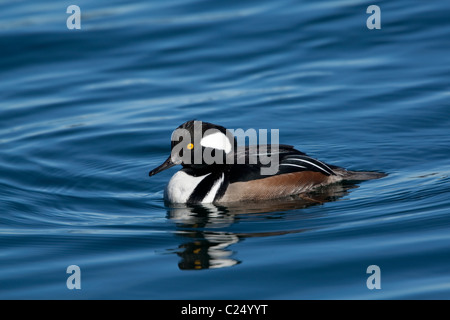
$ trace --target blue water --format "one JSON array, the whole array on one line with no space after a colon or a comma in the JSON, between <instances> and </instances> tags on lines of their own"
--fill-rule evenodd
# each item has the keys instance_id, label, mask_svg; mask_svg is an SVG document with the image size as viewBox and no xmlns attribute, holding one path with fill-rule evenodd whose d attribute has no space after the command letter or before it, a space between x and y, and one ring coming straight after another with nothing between
<instances>
[{"instance_id":1,"label":"blue water","mask_svg":"<svg viewBox=\"0 0 450 320\"><path fill-rule=\"evenodd\" d=\"M450 299L450 3L441 1L271 1L216 1L194 0L149 1L95 1L57 2L45 1L0 2L0 299ZM194 209L165 207L163 200L163 188L178 167L149 178L147 173L169 156L171 130L189 119L208 121L235 129L280 129L280 143L290 144L320 160L354 170L374 170L389 173L386 178L366 182L343 192L337 192L332 200L311 206L281 204L225 207L207 206ZM66 8L73 3L81 8L81 30L68 30ZM366 8L375 3L381 8L381 29L368 30ZM66 285L69 265L80 266L81 289L69 290ZM379 266L381 289L367 289L369 265Z\"/></svg>"}]
</instances>

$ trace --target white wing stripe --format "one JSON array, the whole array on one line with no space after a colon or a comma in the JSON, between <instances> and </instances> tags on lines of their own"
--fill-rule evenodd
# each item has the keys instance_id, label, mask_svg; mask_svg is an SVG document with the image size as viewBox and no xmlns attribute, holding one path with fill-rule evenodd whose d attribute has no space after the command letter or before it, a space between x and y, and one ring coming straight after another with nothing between
<instances>
[{"instance_id":1,"label":"white wing stripe","mask_svg":"<svg viewBox=\"0 0 450 320\"><path fill-rule=\"evenodd\" d=\"M327 166L321 162L319 162L331 171L328 171L321 167L309 161L303 159L295 158L287 158L284 160L292 160L304 162L314 166L327 173L328 174L334 174L334 172Z\"/></svg>"},{"instance_id":2,"label":"white wing stripe","mask_svg":"<svg viewBox=\"0 0 450 320\"><path fill-rule=\"evenodd\" d=\"M306 167L294 164L287 164L283 163L279 165L291 166L298 167L306 169Z\"/></svg>"}]
</instances>

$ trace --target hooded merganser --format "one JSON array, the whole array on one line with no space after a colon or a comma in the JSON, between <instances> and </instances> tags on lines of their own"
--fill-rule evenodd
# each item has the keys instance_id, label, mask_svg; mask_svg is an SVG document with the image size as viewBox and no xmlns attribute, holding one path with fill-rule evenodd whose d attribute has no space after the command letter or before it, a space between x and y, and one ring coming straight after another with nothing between
<instances>
[{"instance_id":1,"label":"hooded merganser","mask_svg":"<svg viewBox=\"0 0 450 320\"><path fill-rule=\"evenodd\" d=\"M149 177L178 164L182 164L182 169L173 176L166 187L164 195L165 201L169 203L226 203L242 201L257 201L274 199L298 195L312 190L318 187L342 181L362 181L381 178L387 175L381 172L353 171L325 163L310 157L292 146L279 144L238 147L236 137L224 127L210 123L192 120L184 123L172 133L171 154L165 162L156 168L149 172ZM268 157L276 163L276 169L268 174Z\"/></svg>"}]
</instances>

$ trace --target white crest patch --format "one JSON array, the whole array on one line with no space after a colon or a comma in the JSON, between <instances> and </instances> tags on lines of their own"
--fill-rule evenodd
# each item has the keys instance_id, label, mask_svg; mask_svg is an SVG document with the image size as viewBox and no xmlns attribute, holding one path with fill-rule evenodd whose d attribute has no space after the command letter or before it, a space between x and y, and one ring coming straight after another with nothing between
<instances>
[{"instance_id":1,"label":"white crest patch","mask_svg":"<svg viewBox=\"0 0 450 320\"><path fill-rule=\"evenodd\" d=\"M219 131L214 133L207 135L201 139L200 144L204 147L208 147L216 149L224 150L226 154L227 153L231 151L232 147L231 143L226 135Z\"/></svg>"}]
</instances>

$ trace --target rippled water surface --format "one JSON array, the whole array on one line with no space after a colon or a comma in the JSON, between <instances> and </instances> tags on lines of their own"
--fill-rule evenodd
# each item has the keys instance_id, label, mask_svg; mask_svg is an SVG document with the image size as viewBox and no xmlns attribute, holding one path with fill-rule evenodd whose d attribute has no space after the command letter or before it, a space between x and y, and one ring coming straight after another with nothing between
<instances>
[{"instance_id":1,"label":"rippled water surface","mask_svg":"<svg viewBox=\"0 0 450 320\"><path fill-rule=\"evenodd\" d=\"M169 1L76 1L81 10L81 30L67 30L67 4L50 1L0 1L0 209L0 299L407 299L450 298L450 37L450 5L444 2L368 1L229 1L173 0ZM376 170L388 173L388 177L351 186L339 185L323 191L323 200L313 204L302 201L278 202L225 206L165 207L162 189L178 168L172 168L149 179L148 172L167 158L170 150L170 136L173 129L189 119L208 121L231 128L280 129L280 143L290 144L321 160L353 170ZM368 30L366 8L373 3L381 8L381 29ZM69 290L66 285L69 265L79 265L81 272L81 290ZM367 289L368 266L379 266L381 289Z\"/></svg>"}]
</instances>

